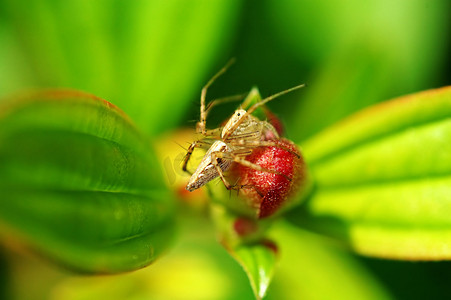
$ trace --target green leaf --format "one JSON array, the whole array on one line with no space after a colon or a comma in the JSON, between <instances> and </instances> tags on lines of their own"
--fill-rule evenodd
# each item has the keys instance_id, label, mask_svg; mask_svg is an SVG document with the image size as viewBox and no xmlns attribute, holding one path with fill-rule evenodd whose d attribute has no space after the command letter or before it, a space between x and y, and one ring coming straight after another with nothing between
<instances>
[{"instance_id":1,"label":"green leaf","mask_svg":"<svg viewBox=\"0 0 451 300\"><path fill-rule=\"evenodd\" d=\"M403 71L404 77L397 80L410 80L414 77L422 78L421 71L430 70L433 65L440 62L439 57L429 57L432 53L446 55L445 51L439 51L440 44L436 42L446 35L446 30L443 26L447 19L447 11L448 5L446 1L436 1L432 3L426 0L399 1L395 3L389 0L372 0L363 2L356 0L352 0L344 2L339 0L322 0L311 2L288 0L282 1L272 0L268 2L269 20L277 31L277 35L283 45L287 45L286 49L306 64L320 64L335 54L335 51L348 50L358 45L374 46L366 50L369 56L383 54L399 58L395 63L394 70L398 67L404 70L411 70L413 75ZM430 4L425 8L426 3Z\"/></svg>"},{"instance_id":2,"label":"green leaf","mask_svg":"<svg viewBox=\"0 0 451 300\"><path fill-rule=\"evenodd\" d=\"M9 285L10 283L10 267L5 256L4 250L0 248L0 298L3 299L8 299L12 298L11 295L11 289Z\"/></svg>"},{"instance_id":3,"label":"green leaf","mask_svg":"<svg viewBox=\"0 0 451 300\"><path fill-rule=\"evenodd\" d=\"M316 191L303 209L299 209L292 217L298 222L306 223L347 240L354 249L360 253L373 256L403 259L435 260L451 258L451 223L449 217L451 206L451 87L427 91L383 103L365 110L339 123L304 143L303 152L310 166L316 181Z\"/></svg>"},{"instance_id":4,"label":"green leaf","mask_svg":"<svg viewBox=\"0 0 451 300\"><path fill-rule=\"evenodd\" d=\"M120 106L145 132L158 135L162 130L173 127L178 123L193 99L198 99L202 85L208 80L209 69L220 50L226 48L234 28L233 24L239 13L240 1L232 0L207 1L203 0L192 1L176 0L163 1L153 0L141 0L129 2L104 0L95 1L83 0L52 1L48 0L8 0L0 2L0 9L6 12L6 28L15 37L7 45L20 44L18 55L29 74L23 73L23 80L30 78L34 85L45 87L64 86L88 91L101 96ZM6 74L12 73L16 67L12 64L13 70L5 69ZM23 87L28 86L24 81Z\"/></svg>"},{"instance_id":5,"label":"green leaf","mask_svg":"<svg viewBox=\"0 0 451 300\"><path fill-rule=\"evenodd\" d=\"M351 113L380 101L393 94L393 81L387 81L386 73L392 73L393 63L386 55L374 55L370 50L374 45L363 45L359 44L342 53L338 53L320 66L317 73L309 82L309 86L295 103L299 103L296 108L292 109L293 116L287 128L296 128L293 132L293 139L297 141L304 140Z\"/></svg>"},{"instance_id":6,"label":"green leaf","mask_svg":"<svg viewBox=\"0 0 451 300\"><path fill-rule=\"evenodd\" d=\"M270 283L276 266L277 258L277 246L265 237L267 230L274 220L269 219L257 220L236 214L219 204L211 204L211 215L215 225L219 240L225 248L241 265L244 269L249 279L256 298L261 300L265 295L268 287Z\"/></svg>"},{"instance_id":7,"label":"green leaf","mask_svg":"<svg viewBox=\"0 0 451 300\"><path fill-rule=\"evenodd\" d=\"M216 243L210 220L198 218L184 218L180 238L168 256L149 268L145 268L134 272L129 272L120 276L70 276L57 281L56 286L54 279L51 291L54 300L96 300L100 299L121 300L128 299L133 300L144 299L167 300L198 300L202 299L227 300L233 299L250 300L255 299L245 274L240 266ZM16 285L18 289L29 281L27 277ZM14 294L22 293L23 288ZM42 267L34 273L42 271ZM24 268L30 268L29 263Z\"/></svg>"},{"instance_id":8,"label":"green leaf","mask_svg":"<svg viewBox=\"0 0 451 300\"><path fill-rule=\"evenodd\" d=\"M293 128L291 137L296 141L303 140L358 110L391 97L427 88L436 84L434 80L440 73L442 62L449 55L440 42L448 37L445 25L448 19L449 4L445 1L412 0L408 1L372 0L363 2L356 0L343 1L337 0L302 1L290 0L280 1L268 1L269 20L275 29L282 46L301 62L303 69L311 71L309 76L305 79L309 86L291 109L292 115L288 128Z\"/></svg>"},{"instance_id":9,"label":"green leaf","mask_svg":"<svg viewBox=\"0 0 451 300\"><path fill-rule=\"evenodd\" d=\"M265 299L284 299L288 300L307 299L386 299L392 298L384 287L358 259L330 239L301 229L296 228L285 222L278 222L270 232L271 238L277 239L280 249L280 260L276 275Z\"/></svg>"},{"instance_id":10,"label":"green leaf","mask_svg":"<svg viewBox=\"0 0 451 300\"><path fill-rule=\"evenodd\" d=\"M0 221L2 234L30 245L45 255L73 268L86 272L110 273L136 269L152 263L170 244L173 228L173 203L162 181L160 167L156 161L148 139L140 133L123 113L109 102L88 94L74 91L48 91L35 93L6 102L0 109Z\"/></svg>"},{"instance_id":11,"label":"green leaf","mask_svg":"<svg viewBox=\"0 0 451 300\"><path fill-rule=\"evenodd\" d=\"M250 280L252 288L257 299L262 299L266 293L273 276L277 260L277 254L275 249L271 242L261 242L256 244L246 245L242 245L233 251L234 256L243 267L247 274Z\"/></svg>"}]
</instances>

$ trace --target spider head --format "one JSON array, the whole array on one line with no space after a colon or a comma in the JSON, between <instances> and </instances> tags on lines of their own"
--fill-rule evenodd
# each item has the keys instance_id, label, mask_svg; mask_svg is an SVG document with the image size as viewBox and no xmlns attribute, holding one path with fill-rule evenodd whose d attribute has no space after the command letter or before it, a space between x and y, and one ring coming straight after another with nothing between
<instances>
[{"instance_id":1,"label":"spider head","mask_svg":"<svg viewBox=\"0 0 451 300\"><path fill-rule=\"evenodd\" d=\"M223 137L225 133L229 132L233 127L236 123L240 122L240 124L244 124L242 120L246 113L246 111L242 109L237 109L227 122L224 127L222 132L221 137Z\"/></svg>"}]
</instances>

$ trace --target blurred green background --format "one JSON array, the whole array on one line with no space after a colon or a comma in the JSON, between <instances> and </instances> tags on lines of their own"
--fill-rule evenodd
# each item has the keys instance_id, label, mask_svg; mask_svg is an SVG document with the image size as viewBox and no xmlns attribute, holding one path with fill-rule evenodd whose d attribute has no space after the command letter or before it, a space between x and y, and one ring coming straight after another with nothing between
<instances>
[{"instance_id":1,"label":"blurred green background","mask_svg":"<svg viewBox=\"0 0 451 300\"><path fill-rule=\"evenodd\" d=\"M209 91L209 99L245 92L257 85L264 97L301 83L308 86L268 105L283 119L289 139L299 142L351 113L374 103L409 93L450 84L450 2L445 0L372 0L368 1L346 0L267 0L263 1L213 0L124 1L118 0L0 0L0 98L29 89L62 87L84 90L106 99L120 107L146 132L156 140L160 135L180 127L193 127L198 116L200 91L204 83L232 56L238 61ZM244 272L216 242L206 219L190 219L185 221L181 240L174 250L153 266L130 274L105 277L79 277L21 252L11 251L10 242L0 254L0 299L252 299L252 292ZM421 263L388 261L353 256L332 242L306 232L282 224L272 233L283 237L282 262L268 293L268 299L371 299L390 298L403 299L446 298L451 292L451 262ZM227 117L236 104L231 104L212 113L211 126Z\"/></svg>"}]
</instances>

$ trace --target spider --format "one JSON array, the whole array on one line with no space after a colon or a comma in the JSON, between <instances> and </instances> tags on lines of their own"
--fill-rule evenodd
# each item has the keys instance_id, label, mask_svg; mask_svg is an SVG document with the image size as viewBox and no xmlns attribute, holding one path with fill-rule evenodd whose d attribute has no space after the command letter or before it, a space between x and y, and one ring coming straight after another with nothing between
<instances>
[{"instance_id":1,"label":"spider","mask_svg":"<svg viewBox=\"0 0 451 300\"><path fill-rule=\"evenodd\" d=\"M273 146L278 147L294 154L299 158L299 155L277 143L275 140L279 139L279 135L274 126L268 122L259 119L252 114L255 110L270 101L280 96L305 86L306 85L302 84L275 94L264 99L252 105L247 111L241 108L237 109L224 126L211 130L206 130L206 122L207 116L211 109L216 105L226 101L233 100L237 96L211 101L206 109L206 96L207 90L217 78L223 74L233 62L232 60L211 78L203 88L201 92L201 97L200 120L197 124L196 128L196 132L202 135L203 139L194 141L189 147L183 161L182 169L186 172L190 173L187 169L188 162L195 148L204 148L208 150L195 171L191 176L186 188L189 192L196 190L215 178L219 176L225 186L229 190L234 189L238 190L249 187L242 185L231 185L223 174L229 170L233 163L237 163L255 170L260 171L278 174L283 176L290 180L287 176L275 170L268 169L246 160L246 156L250 155L256 147Z\"/></svg>"}]
</instances>

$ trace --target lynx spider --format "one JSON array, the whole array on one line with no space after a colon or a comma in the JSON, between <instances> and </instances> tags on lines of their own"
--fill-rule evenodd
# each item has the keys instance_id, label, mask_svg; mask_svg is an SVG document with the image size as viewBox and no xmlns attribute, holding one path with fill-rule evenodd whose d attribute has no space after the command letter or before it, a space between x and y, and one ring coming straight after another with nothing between
<instances>
[{"instance_id":1,"label":"lynx spider","mask_svg":"<svg viewBox=\"0 0 451 300\"><path fill-rule=\"evenodd\" d=\"M268 169L248 161L244 158L253 152L253 148L264 146L273 146L280 147L298 156L290 150L278 145L276 140L280 138L274 127L266 121L260 120L252 114L257 108L280 96L305 86L306 85L302 84L275 94L260 101L251 106L247 111L241 108L237 109L224 126L211 130L206 130L206 122L207 116L211 109L218 104L232 100L236 100L237 96L214 100L206 108L206 96L207 90L217 78L223 74L234 61L231 60L217 73L211 78L203 88L201 92L201 97L200 120L197 124L196 128L196 132L202 135L203 139L194 141L189 147L183 161L182 169L186 172L190 173L187 169L188 162L195 148L203 148L208 150L187 184L186 189L191 192L201 187L213 179L219 176L227 189L236 189L249 188L248 186L240 185L231 185L225 177L223 173L230 169L233 162L238 163L255 170L260 171L279 174L290 180L287 176L275 170Z\"/></svg>"}]
</instances>

